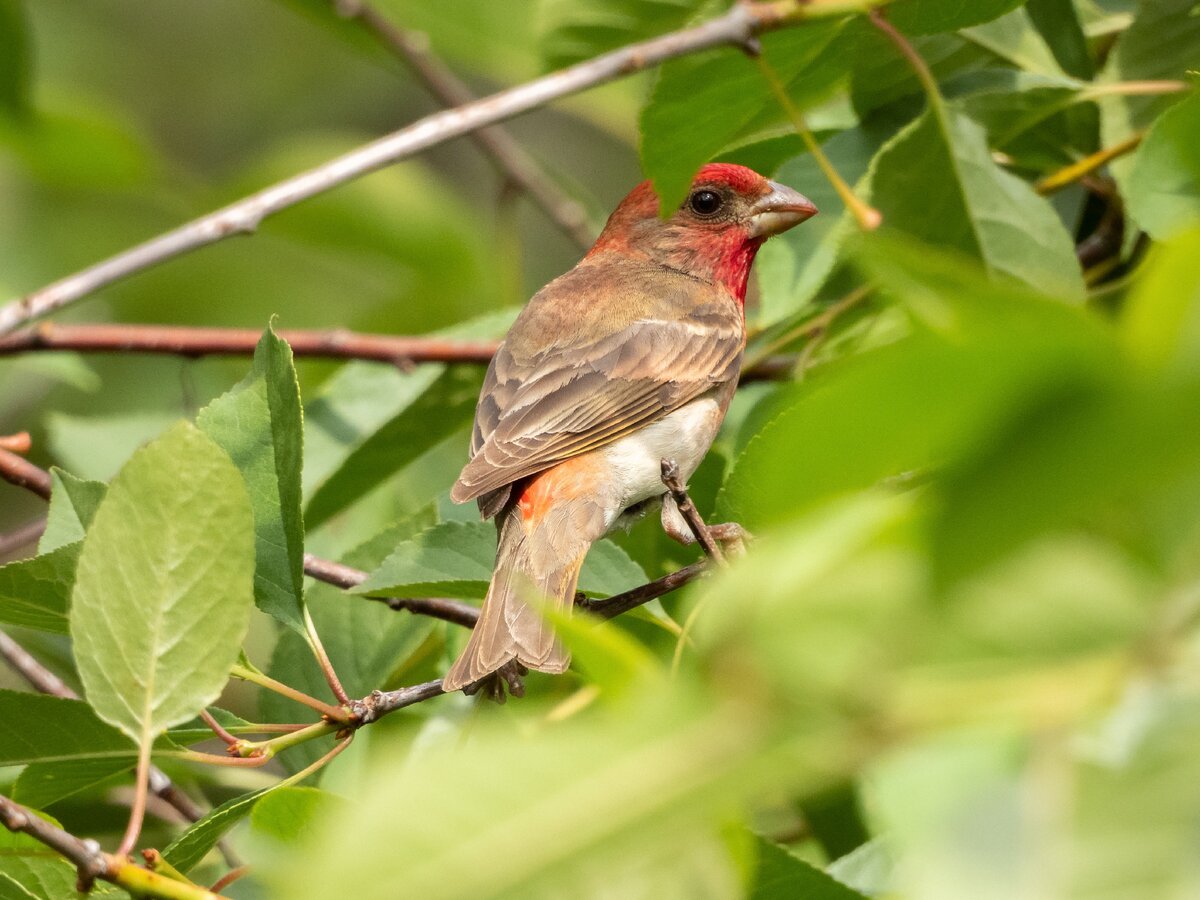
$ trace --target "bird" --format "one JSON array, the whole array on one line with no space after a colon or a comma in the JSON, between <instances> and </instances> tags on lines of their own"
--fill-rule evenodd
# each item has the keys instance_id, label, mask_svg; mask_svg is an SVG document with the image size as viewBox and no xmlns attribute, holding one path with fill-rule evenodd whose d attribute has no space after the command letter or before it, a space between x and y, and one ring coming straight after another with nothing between
<instances>
[{"instance_id":1,"label":"bird","mask_svg":"<svg viewBox=\"0 0 1200 900\"><path fill-rule=\"evenodd\" d=\"M530 669L559 675L569 667L570 655L540 610L543 605L570 611L580 570L590 545L660 502L666 533L687 544L694 539L662 480L662 461L672 459L684 481L696 470L716 436L737 385L746 342L744 305L751 265L763 241L816 215L816 206L801 193L737 164L709 163L696 172L684 201L666 218L660 216L660 199L649 180L638 184L613 211L596 242L576 266L538 291L519 314L490 362L478 400L468 460L449 496L458 503L476 500L484 520L495 518L498 540L494 572L476 624L463 650L442 681L443 690L473 692L490 682L489 694L524 691L519 677Z\"/></svg>"}]
</instances>

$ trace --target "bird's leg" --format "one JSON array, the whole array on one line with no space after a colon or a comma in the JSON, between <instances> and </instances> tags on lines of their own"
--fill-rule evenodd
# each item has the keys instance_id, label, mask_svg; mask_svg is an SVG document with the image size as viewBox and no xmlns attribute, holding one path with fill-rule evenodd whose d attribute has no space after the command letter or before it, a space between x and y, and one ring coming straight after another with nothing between
<instances>
[{"instance_id":1,"label":"bird's leg","mask_svg":"<svg viewBox=\"0 0 1200 900\"><path fill-rule=\"evenodd\" d=\"M665 533L674 540L688 547L697 542L694 532L682 514L673 496L669 493L663 497L661 520ZM704 526L709 536L732 555L739 556L745 554L745 542L753 536L735 521Z\"/></svg>"},{"instance_id":2,"label":"bird's leg","mask_svg":"<svg viewBox=\"0 0 1200 900\"><path fill-rule=\"evenodd\" d=\"M530 669L513 659L485 677L464 688L463 693L469 696L478 694L500 704L505 703L508 693L517 698L525 696L523 676L528 674Z\"/></svg>"}]
</instances>

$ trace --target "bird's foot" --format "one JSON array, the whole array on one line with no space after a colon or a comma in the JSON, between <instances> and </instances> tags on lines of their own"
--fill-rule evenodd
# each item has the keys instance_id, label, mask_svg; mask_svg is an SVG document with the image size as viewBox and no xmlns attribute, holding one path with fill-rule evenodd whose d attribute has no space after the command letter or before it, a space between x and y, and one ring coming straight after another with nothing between
<instances>
[{"instance_id":1,"label":"bird's foot","mask_svg":"<svg viewBox=\"0 0 1200 900\"><path fill-rule=\"evenodd\" d=\"M529 673L529 669L514 659L483 678L464 688L463 693L469 696L478 695L500 704L505 703L508 693L517 698L525 696L523 677Z\"/></svg>"},{"instance_id":2,"label":"bird's foot","mask_svg":"<svg viewBox=\"0 0 1200 900\"><path fill-rule=\"evenodd\" d=\"M746 543L752 538L751 534L735 521L710 525L703 525L708 534L729 556L744 556ZM663 499L662 524L665 533L674 540L686 546L690 546L696 543L697 539L692 527L684 517L673 497L668 493Z\"/></svg>"}]
</instances>

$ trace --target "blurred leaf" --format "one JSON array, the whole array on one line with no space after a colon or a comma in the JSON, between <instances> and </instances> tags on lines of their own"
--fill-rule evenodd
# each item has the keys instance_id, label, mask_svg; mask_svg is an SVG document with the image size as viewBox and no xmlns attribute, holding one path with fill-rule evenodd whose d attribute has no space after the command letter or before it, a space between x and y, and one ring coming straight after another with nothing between
<instances>
[{"instance_id":1,"label":"blurred leaf","mask_svg":"<svg viewBox=\"0 0 1200 900\"><path fill-rule=\"evenodd\" d=\"M1064 74L1053 54L1040 33L1035 28L1025 9L1016 9L992 21L961 30L964 36L1019 68L1029 72L1052 76Z\"/></svg>"},{"instance_id":2,"label":"blurred leaf","mask_svg":"<svg viewBox=\"0 0 1200 900\"><path fill-rule=\"evenodd\" d=\"M883 895L889 892L894 879L894 862L887 848L885 840L881 838L875 838L863 844L851 852L829 864L826 869L829 874L852 889L869 896Z\"/></svg>"},{"instance_id":3,"label":"blurred leaf","mask_svg":"<svg viewBox=\"0 0 1200 900\"><path fill-rule=\"evenodd\" d=\"M8 879L8 883L0 885L0 898L7 892L18 900L27 900L31 896L40 900L68 900L77 896L75 889L77 877L73 866L44 844L25 834L0 830L0 858L3 862L0 874ZM56 825L60 823L36 810L30 811Z\"/></svg>"},{"instance_id":4,"label":"blurred leaf","mask_svg":"<svg viewBox=\"0 0 1200 900\"><path fill-rule=\"evenodd\" d=\"M754 883L749 894L750 900L792 900L803 897L807 900L864 900L864 896L846 886L810 864L794 856L773 842L758 837L756 841L759 859Z\"/></svg>"},{"instance_id":5,"label":"blurred leaf","mask_svg":"<svg viewBox=\"0 0 1200 900\"><path fill-rule=\"evenodd\" d=\"M191 425L182 422L152 444L136 453L113 482L89 529L78 566L70 619L79 672L88 700L100 717L140 742L148 742L170 726L185 721L219 696L248 625L254 563L253 518L241 477L220 448Z\"/></svg>"},{"instance_id":6,"label":"blurred leaf","mask_svg":"<svg viewBox=\"0 0 1200 900\"><path fill-rule=\"evenodd\" d=\"M1194 14L1194 0L1140 0L1133 24L1121 35L1109 57L1100 81L1105 82L1166 79L1185 80L1196 63L1195 49L1200 43L1200 17ZM1134 133L1146 128L1169 107L1181 99L1181 94L1162 94L1155 96L1109 96L1100 101L1103 145L1113 146L1131 137ZM1128 197L1132 193L1125 181L1133 164L1128 157L1112 161L1110 167L1122 188L1122 195Z\"/></svg>"},{"instance_id":7,"label":"blurred leaf","mask_svg":"<svg viewBox=\"0 0 1200 900\"><path fill-rule=\"evenodd\" d=\"M911 65L898 51L890 39L876 29L865 27L860 31L855 49L855 63L851 80L851 97L854 108L861 117L908 97L914 102L923 89ZM941 81L955 75L994 65L995 57L988 51L956 34L932 34L913 38L911 42L937 80ZM917 108L908 108L909 115L916 114ZM963 9L973 8L968 4Z\"/></svg>"},{"instance_id":8,"label":"blurred leaf","mask_svg":"<svg viewBox=\"0 0 1200 900\"><path fill-rule=\"evenodd\" d=\"M179 418L179 413L160 410L147 410L135 412L92 416L83 416L57 411L48 412L46 419L48 441L54 457L67 470L79 473L82 478L106 481L112 478L134 450L156 437Z\"/></svg>"},{"instance_id":9,"label":"blurred leaf","mask_svg":"<svg viewBox=\"0 0 1200 900\"><path fill-rule=\"evenodd\" d=\"M681 28L704 5L702 0L600 0L585 5L568 0L542 0L538 4L538 21L541 53L547 69L561 68L623 46Z\"/></svg>"},{"instance_id":10,"label":"blurred leaf","mask_svg":"<svg viewBox=\"0 0 1200 900\"><path fill-rule=\"evenodd\" d=\"M1123 328L1126 344L1131 354L1142 363L1171 377L1195 381L1200 375L1200 272L1195 264L1200 255L1200 229L1193 229L1170 242L1155 248L1143 268L1140 279L1125 309Z\"/></svg>"},{"instance_id":11,"label":"blurred leaf","mask_svg":"<svg viewBox=\"0 0 1200 900\"><path fill-rule=\"evenodd\" d=\"M1023 4L1024 0L975 0L969 3L964 3L957 0L895 0L888 8L888 17L900 31L916 35L949 31L990 21Z\"/></svg>"},{"instance_id":12,"label":"blurred leaf","mask_svg":"<svg viewBox=\"0 0 1200 900\"><path fill-rule=\"evenodd\" d=\"M65 546L82 540L107 489L105 483L80 479L57 467L50 467L52 487L46 528L39 542L39 553L46 554Z\"/></svg>"},{"instance_id":13,"label":"blurred leaf","mask_svg":"<svg viewBox=\"0 0 1200 900\"><path fill-rule=\"evenodd\" d=\"M589 682L610 698L620 696L639 685L644 685L661 673L661 666L648 649L627 633L617 628L587 616L573 615L566 611L560 611L547 605L542 610L554 626L556 633L571 651L572 668L582 672Z\"/></svg>"},{"instance_id":14,"label":"blurred leaf","mask_svg":"<svg viewBox=\"0 0 1200 900\"><path fill-rule=\"evenodd\" d=\"M771 400L777 415L762 426L735 461L717 503L720 518L738 521L750 528L793 517L820 500L877 483L880 479L944 463L967 452L1032 399L1078 389L1078 384L1105 377L1116 351L1104 332L1082 312L1031 293L1017 285L988 283L970 268L927 247L878 239L864 243L857 260L873 281L904 301L912 313L930 329L827 367L821 378L782 388Z\"/></svg>"},{"instance_id":15,"label":"blurred leaf","mask_svg":"<svg viewBox=\"0 0 1200 900\"><path fill-rule=\"evenodd\" d=\"M496 550L495 526L489 522L464 523L448 522L433 527L402 543L354 592L374 596L417 597L433 595L450 597L479 598L485 594L492 575ZM646 575L624 552L607 540L595 544L586 559L579 580L579 589L592 596L604 597L619 593L646 582Z\"/></svg>"},{"instance_id":16,"label":"blurred leaf","mask_svg":"<svg viewBox=\"0 0 1200 900\"><path fill-rule=\"evenodd\" d=\"M728 48L673 60L663 66L653 92L641 115L641 156L644 169L659 194L664 211L672 209L680 203L696 170L729 144L746 137L752 127L785 121L784 113L768 90L759 68L738 49ZM774 68L795 103L802 109L826 97L848 70L846 46L836 40L843 30L844 21L820 21L762 36L763 55Z\"/></svg>"},{"instance_id":17,"label":"blurred leaf","mask_svg":"<svg viewBox=\"0 0 1200 900\"><path fill-rule=\"evenodd\" d=\"M68 631L68 612L81 545L77 542L60 548L50 553L0 566L0 622L64 634Z\"/></svg>"},{"instance_id":18,"label":"blurred leaf","mask_svg":"<svg viewBox=\"0 0 1200 900\"><path fill-rule=\"evenodd\" d=\"M1133 160L1127 181L1127 201L1131 214L1143 228L1155 238L1164 239L1186 227L1200 224L1200 155L1196 152L1200 143L1200 94L1194 93L1161 115L1152 126Z\"/></svg>"},{"instance_id":19,"label":"blurred leaf","mask_svg":"<svg viewBox=\"0 0 1200 900\"><path fill-rule=\"evenodd\" d=\"M982 262L987 271L996 276L1020 280L1062 300L1080 301L1085 289L1071 238L1051 206L1020 179L1000 169L991 158L983 129L935 97L925 113L884 147L876 159L871 184L871 200L884 216L885 226L902 231L935 245L955 249Z\"/></svg>"},{"instance_id":20,"label":"blurred leaf","mask_svg":"<svg viewBox=\"0 0 1200 900\"><path fill-rule=\"evenodd\" d=\"M304 526L301 511L302 415L298 385L290 348L269 326L255 349L253 372L242 383L201 410L196 420L198 426L228 454L244 478L255 520L255 601L260 609L303 634L303 578Z\"/></svg>"},{"instance_id":21,"label":"blurred leaf","mask_svg":"<svg viewBox=\"0 0 1200 900\"><path fill-rule=\"evenodd\" d=\"M122 758L85 758L33 763L26 766L14 785L13 798L26 806L44 808L63 800L113 781L116 777L132 770L135 764L134 748L127 744L128 754Z\"/></svg>"},{"instance_id":22,"label":"blurred leaf","mask_svg":"<svg viewBox=\"0 0 1200 900\"><path fill-rule=\"evenodd\" d=\"M123 734L100 720L89 706L81 701L29 693L0 690L0 719L10 724L0 732L0 765L21 765L27 763L106 758L132 762L137 750Z\"/></svg>"},{"instance_id":23,"label":"blurred leaf","mask_svg":"<svg viewBox=\"0 0 1200 900\"><path fill-rule=\"evenodd\" d=\"M23 7L23 0L0 0L0 111L12 114L25 113L29 100L31 77L31 44Z\"/></svg>"},{"instance_id":24,"label":"blurred leaf","mask_svg":"<svg viewBox=\"0 0 1200 900\"><path fill-rule=\"evenodd\" d=\"M1094 76L1094 67L1075 3L1071 0L1028 0L1024 8L1035 26L1052 51L1058 63L1067 74L1088 80Z\"/></svg>"},{"instance_id":25,"label":"blurred leaf","mask_svg":"<svg viewBox=\"0 0 1200 900\"><path fill-rule=\"evenodd\" d=\"M337 813L344 804L342 798L323 790L310 787L288 787L266 794L254 805L251 815L251 826L255 832L268 836L282 843L293 844L302 842L318 830L323 822Z\"/></svg>"}]
</instances>

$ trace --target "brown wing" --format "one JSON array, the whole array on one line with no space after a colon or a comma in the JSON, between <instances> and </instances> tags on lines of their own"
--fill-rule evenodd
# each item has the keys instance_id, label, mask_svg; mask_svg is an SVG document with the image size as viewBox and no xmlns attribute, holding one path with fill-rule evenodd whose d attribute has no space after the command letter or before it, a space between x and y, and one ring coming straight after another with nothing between
<instances>
[{"instance_id":1,"label":"brown wing","mask_svg":"<svg viewBox=\"0 0 1200 900\"><path fill-rule=\"evenodd\" d=\"M668 269L623 265L612 271L601 262L579 266L538 293L515 324L489 367L476 416L471 458L450 495L459 502L491 493L562 460L605 445L737 377L745 339L741 313L732 297L722 289ZM495 504L483 504L485 513L495 512ZM550 334L558 338L552 345L543 339Z\"/></svg>"}]
</instances>

